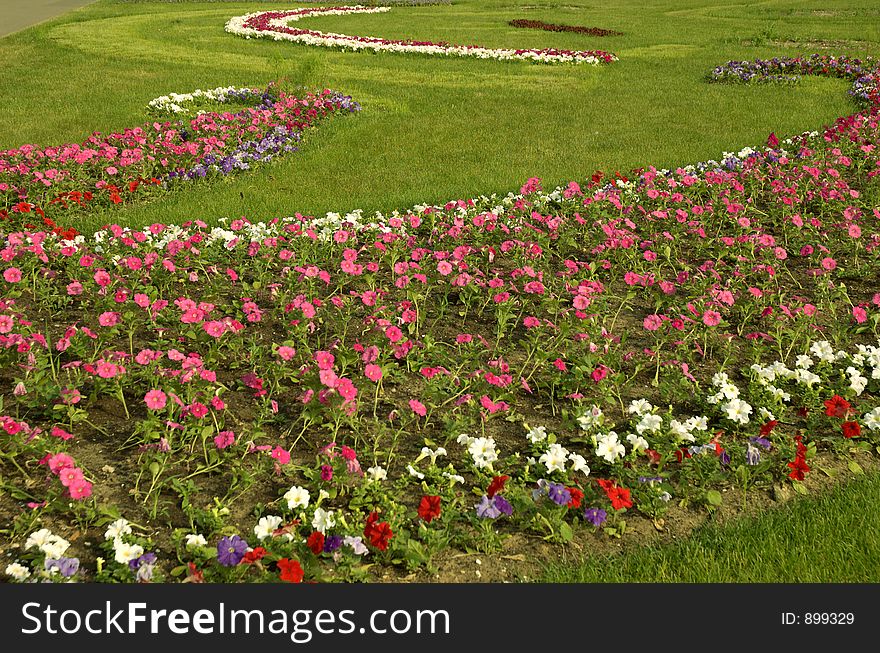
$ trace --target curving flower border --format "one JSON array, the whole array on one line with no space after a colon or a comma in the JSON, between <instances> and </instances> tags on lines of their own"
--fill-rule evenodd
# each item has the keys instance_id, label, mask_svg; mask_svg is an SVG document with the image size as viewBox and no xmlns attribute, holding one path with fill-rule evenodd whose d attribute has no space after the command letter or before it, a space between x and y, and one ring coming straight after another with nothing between
<instances>
[{"instance_id":1,"label":"curving flower border","mask_svg":"<svg viewBox=\"0 0 880 653\"><path fill-rule=\"evenodd\" d=\"M378 52L397 52L503 60L520 60L541 63L568 63L597 65L617 61L617 55L603 51L579 51L552 49L496 49L473 45L456 45L440 42L404 40L391 40L375 37L352 36L290 27L288 23L315 16L383 13L389 11L389 7L369 7L357 5L353 6L302 8L280 11L262 11L234 17L227 22L225 28L227 32L248 38L255 37L267 37L315 46L337 48L356 51L367 50Z\"/></svg>"},{"instance_id":2,"label":"curving flower border","mask_svg":"<svg viewBox=\"0 0 880 653\"><path fill-rule=\"evenodd\" d=\"M197 107L206 103L214 103L223 104L233 101L240 101L251 102L255 105L264 104L271 106L271 102L277 99L267 91L241 87L228 86L206 90L198 89L190 93L171 93L155 98L148 103L148 109L159 114L188 114L193 113L191 107ZM202 113L202 109L197 112Z\"/></svg>"}]
</instances>

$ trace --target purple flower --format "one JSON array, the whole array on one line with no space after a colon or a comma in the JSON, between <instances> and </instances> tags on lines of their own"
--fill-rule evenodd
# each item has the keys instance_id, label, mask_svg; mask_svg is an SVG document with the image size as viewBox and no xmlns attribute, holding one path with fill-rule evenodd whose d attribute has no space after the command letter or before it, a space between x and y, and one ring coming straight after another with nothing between
<instances>
[{"instance_id":1,"label":"purple flower","mask_svg":"<svg viewBox=\"0 0 880 653\"><path fill-rule=\"evenodd\" d=\"M217 559L220 564L227 567L233 567L239 564L239 563L246 553L248 546L246 541L237 535L229 537L224 537L218 542L217 549Z\"/></svg>"},{"instance_id":2,"label":"purple flower","mask_svg":"<svg viewBox=\"0 0 880 653\"><path fill-rule=\"evenodd\" d=\"M585 508L584 515L585 520L597 528L603 524L607 520L607 515L606 511L598 508Z\"/></svg>"},{"instance_id":3,"label":"purple flower","mask_svg":"<svg viewBox=\"0 0 880 653\"><path fill-rule=\"evenodd\" d=\"M155 565L156 559L156 553L148 552L135 559L129 561L129 566L132 571L138 570L142 565Z\"/></svg>"},{"instance_id":4,"label":"purple flower","mask_svg":"<svg viewBox=\"0 0 880 653\"><path fill-rule=\"evenodd\" d=\"M321 466L321 480L327 482L333 479L333 469L329 464L325 464Z\"/></svg>"},{"instance_id":5,"label":"purple flower","mask_svg":"<svg viewBox=\"0 0 880 653\"><path fill-rule=\"evenodd\" d=\"M499 510L503 514L510 517L513 513L513 508L509 501L506 500L503 496L499 495L494 495L494 504L495 508Z\"/></svg>"},{"instance_id":6,"label":"purple flower","mask_svg":"<svg viewBox=\"0 0 880 653\"><path fill-rule=\"evenodd\" d=\"M553 483L548 484L548 495L551 500L558 505L563 506L568 504L571 499L571 493L563 484Z\"/></svg>"},{"instance_id":7,"label":"purple flower","mask_svg":"<svg viewBox=\"0 0 880 653\"><path fill-rule=\"evenodd\" d=\"M746 455L746 460L747 464L753 466L758 465L761 459L761 455L760 450L755 447L749 443Z\"/></svg>"},{"instance_id":8,"label":"purple flower","mask_svg":"<svg viewBox=\"0 0 880 653\"><path fill-rule=\"evenodd\" d=\"M68 578L77 573L80 563L78 558L72 558L63 557L56 559L46 559L44 563L44 567L46 571L50 571L53 569L57 569L61 576Z\"/></svg>"},{"instance_id":9,"label":"purple flower","mask_svg":"<svg viewBox=\"0 0 880 653\"><path fill-rule=\"evenodd\" d=\"M477 516L483 519L494 519L501 515L501 511L487 495L484 495L481 500L480 503L475 505Z\"/></svg>"},{"instance_id":10,"label":"purple flower","mask_svg":"<svg viewBox=\"0 0 880 653\"><path fill-rule=\"evenodd\" d=\"M771 449L772 443L768 439L761 437L750 437L750 442L755 445L759 446L767 450Z\"/></svg>"},{"instance_id":11,"label":"purple flower","mask_svg":"<svg viewBox=\"0 0 880 653\"><path fill-rule=\"evenodd\" d=\"M331 553L335 551L341 547L343 543L343 537L339 535L330 535L325 538L324 546L323 551L327 553Z\"/></svg>"}]
</instances>

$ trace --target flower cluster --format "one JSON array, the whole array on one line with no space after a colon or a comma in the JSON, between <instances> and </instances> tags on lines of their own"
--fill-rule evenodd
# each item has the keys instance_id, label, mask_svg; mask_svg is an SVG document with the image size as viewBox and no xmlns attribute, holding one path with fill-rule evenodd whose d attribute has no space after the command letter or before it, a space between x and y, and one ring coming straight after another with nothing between
<instances>
[{"instance_id":1,"label":"flower cluster","mask_svg":"<svg viewBox=\"0 0 880 653\"><path fill-rule=\"evenodd\" d=\"M69 222L77 215L101 206L110 207L168 188L174 181L196 179L244 170L297 150L304 131L323 118L337 113L358 111L361 107L349 97L327 90L298 97L271 88L266 90L225 88L159 97L150 103L154 111L177 113L186 112L181 103L197 99L221 104L234 99L244 105L238 112L203 111L191 119L149 123L106 135L94 133L86 141L42 148L30 144L0 153L0 222L11 221L15 228L34 228L58 225L62 219ZM77 234L71 225L55 231L68 239Z\"/></svg>"},{"instance_id":2,"label":"flower cluster","mask_svg":"<svg viewBox=\"0 0 880 653\"><path fill-rule=\"evenodd\" d=\"M351 6L306 8L284 11L263 11L230 18L225 27L227 32L248 38L255 37L265 37L313 46L328 47L356 51L415 53L444 56L467 57L502 60L518 60L542 63L558 63L593 64L610 63L618 59L614 54L598 50L582 51L552 49L496 49L473 45L455 45L427 41L393 40L374 37L351 36L290 27L289 23L313 16L325 16L380 13L389 11L389 7L371 7L357 5Z\"/></svg>"}]
</instances>

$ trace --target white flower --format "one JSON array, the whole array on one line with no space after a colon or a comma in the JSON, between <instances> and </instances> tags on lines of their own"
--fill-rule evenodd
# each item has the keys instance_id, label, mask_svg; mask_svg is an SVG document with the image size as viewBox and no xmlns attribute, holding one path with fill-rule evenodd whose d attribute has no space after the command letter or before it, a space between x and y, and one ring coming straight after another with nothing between
<instances>
[{"instance_id":1,"label":"white flower","mask_svg":"<svg viewBox=\"0 0 880 653\"><path fill-rule=\"evenodd\" d=\"M425 474L422 473L415 469L414 469L412 465L407 465L407 470L410 475L422 480L425 478Z\"/></svg>"},{"instance_id":2,"label":"white flower","mask_svg":"<svg viewBox=\"0 0 880 653\"><path fill-rule=\"evenodd\" d=\"M31 572L27 567L17 562L8 564L4 572L17 581L22 581L30 576Z\"/></svg>"},{"instance_id":3,"label":"white flower","mask_svg":"<svg viewBox=\"0 0 880 653\"><path fill-rule=\"evenodd\" d=\"M653 414L645 414L636 426L636 431L640 435L646 432L656 432L662 425L662 419L660 416Z\"/></svg>"},{"instance_id":4,"label":"white flower","mask_svg":"<svg viewBox=\"0 0 880 653\"><path fill-rule=\"evenodd\" d=\"M626 439L630 444L633 450L637 452L646 450L650 447L648 441L644 438L638 435L632 434L627 434Z\"/></svg>"},{"instance_id":5,"label":"white flower","mask_svg":"<svg viewBox=\"0 0 880 653\"><path fill-rule=\"evenodd\" d=\"M717 404L725 398L723 393L716 393L718 394L711 395L707 397L707 402L711 404Z\"/></svg>"},{"instance_id":6,"label":"white flower","mask_svg":"<svg viewBox=\"0 0 880 653\"><path fill-rule=\"evenodd\" d=\"M334 511L326 511L321 508L316 508L314 514L311 524L314 529L319 532L324 533L335 525Z\"/></svg>"},{"instance_id":7,"label":"white flower","mask_svg":"<svg viewBox=\"0 0 880 653\"><path fill-rule=\"evenodd\" d=\"M547 451L539 457L539 461L546 467L549 473L556 471L565 472L565 465L569 455L569 451L557 443L550 445Z\"/></svg>"},{"instance_id":8,"label":"white flower","mask_svg":"<svg viewBox=\"0 0 880 653\"><path fill-rule=\"evenodd\" d=\"M688 419L685 423L686 428L689 430L697 430L704 431L708 430L708 418L705 416L695 416Z\"/></svg>"},{"instance_id":9,"label":"white flower","mask_svg":"<svg viewBox=\"0 0 880 653\"><path fill-rule=\"evenodd\" d=\"M480 437L472 439L468 446L468 450L474 461L475 466L480 469L487 468L491 468L493 462L498 459L498 453L495 447L495 443L493 438Z\"/></svg>"},{"instance_id":10,"label":"white flower","mask_svg":"<svg viewBox=\"0 0 880 653\"><path fill-rule=\"evenodd\" d=\"M113 542L116 563L125 564L140 557L144 553L144 549L140 545L127 543L120 538L116 538Z\"/></svg>"},{"instance_id":11,"label":"white flower","mask_svg":"<svg viewBox=\"0 0 880 653\"><path fill-rule=\"evenodd\" d=\"M293 510L299 507L308 507L310 500L310 494L308 490L299 486L292 486L282 497L287 500L288 509Z\"/></svg>"},{"instance_id":12,"label":"white flower","mask_svg":"<svg viewBox=\"0 0 880 653\"><path fill-rule=\"evenodd\" d=\"M833 349L829 341L818 341L812 344L809 351L822 361L827 362L833 362L835 358Z\"/></svg>"},{"instance_id":13,"label":"white flower","mask_svg":"<svg viewBox=\"0 0 880 653\"><path fill-rule=\"evenodd\" d=\"M717 387L721 386L729 382L729 378L727 374L723 372L718 372L713 375L712 380L712 384Z\"/></svg>"},{"instance_id":14,"label":"white flower","mask_svg":"<svg viewBox=\"0 0 880 653\"><path fill-rule=\"evenodd\" d=\"M25 551L34 547L40 547L45 543L49 541L56 536L53 535L50 530L44 528L30 534L24 545Z\"/></svg>"},{"instance_id":15,"label":"white flower","mask_svg":"<svg viewBox=\"0 0 880 653\"><path fill-rule=\"evenodd\" d=\"M773 421L777 419L772 412L765 407L761 407L759 410L759 414L762 420L769 421Z\"/></svg>"},{"instance_id":16,"label":"white flower","mask_svg":"<svg viewBox=\"0 0 880 653\"><path fill-rule=\"evenodd\" d=\"M880 430L880 407L876 407L871 411L867 413L863 417L863 421L866 427L873 431L876 430Z\"/></svg>"},{"instance_id":17,"label":"white flower","mask_svg":"<svg viewBox=\"0 0 880 653\"><path fill-rule=\"evenodd\" d=\"M185 546L189 549L207 546L207 540L203 535L199 534L188 534L185 539Z\"/></svg>"},{"instance_id":18,"label":"white flower","mask_svg":"<svg viewBox=\"0 0 880 653\"><path fill-rule=\"evenodd\" d=\"M113 540L124 535L132 533L132 529L127 520L120 518L111 523L105 532L104 536L107 541Z\"/></svg>"},{"instance_id":19,"label":"white flower","mask_svg":"<svg viewBox=\"0 0 880 653\"><path fill-rule=\"evenodd\" d=\"M571 467L572 471L582 472L585 476L589 476L591 471L585 459L582 455L574 453L570 453L569 458L572 464Z\"/></svg>"},{"instance_id":20,"label":"white flower","mask_svg":"<svg viewBox=\"0 0 880 653\"><path fill-rule=\"evenodd\" d=\"M258 540L263 540L272 535L272 534L281 524L283 520L280 516L269 515L261 518L255 526L253 530Z\"/></svg>"},{"instance_id":21,"label":"white flower","mask_svg":"<svg viewBox=\"0 0 880 653\"><path fill-rule=\"evenodd\" d=\"M372 481L381 481L387 479L387 471L382 467L377 465L367 469L367 477Z\"/></svg>"},{"instance_id":22,"label":"white flower","mask_svg":"<svg viewBox=\"0 0 880 653\"><path fill-rule=\"evenodd\" d=\"M527 433L526 437L533 445L544 440L547 438L547 434L546 427L541 426L531 428Z\"/></svg>"},{"instance_id":23,"label":"white flower","mask_svg":"<svg viewBox=\"0 0 880 653\"><path fill-rule=\"evenodd\" d=\"M457 483L461 483L463 484L465 480L462 476L448 472L443 472L443 476L451 481L453 486Z\"/></svg>"},{"instance_id":24,"label":"white flower","mask_svg":"<svg viewBox=\"0 0 880 653\"><path fill-rule=\"evenodd\" d=\"M796 359L796 366L800 368L807 369L813 366L814 362L813 359L806 355L799 355Z\"/></svg>"},{"instance_id":25,"label":"white flower","mask_svg":"<svg viewBox=\"0 0 880 653\"><path fill-rule=\"evenodd\" d=\"M786 402L790 401L791 397L789 393L775 386L770 385L767 389L774 397L783 401Z\"/></svg>"},{"instance_id":26,"label":"white flower","mask_svg":"<svg viewBox=\"0 0 880 653\"><path fill-rule=\"evenodd\" d=\"M796 377L797 381L802 383L808 386L812 386L812 385L821 381L821 377L805 369L799 368L796 372Z\"/></svg>"},{"instance_id":27,"label":"white flower","mask_svg":"<svg viewBox=\"0 0 880 653\"><path fill-rule=\"evenodd\" d=\"M740 394L738 387L734 384L729 382L724 384L720 388L720 393L726 398L730 400L738 398Z\"/></svg>"},{"instance_id":28,"label":"white flower","mask_svg":"<svg viewBox=\"0 0 880 653\"><path fill-rule=\"evenodd\" d=\"M464 446L469 446L471 442L475 439L466 434L462 433L457 438L457 443Z\"/></svg>"},{"instance_id":29,"label":"white flower","mask_svg":"<svg viewBox=\"0 0 880 653\"><path fill-rule=\"evenodd\" d=\"M599 437L596 449L596 455L610 463L614 462L619 458L624 456L626 452L624 447L619 441L617 434L612 431L607 434L604 434Z\"/></svg>"},{"instance_id":30,"label":"white flower","mask_svg":"<svg viewBox=\"0 0 880 653\"><path fill-rule=\"evenodd\" d=\"M603 414L599 406L593 405L588 412L578 417L576 420L581 429L585 430L589 430L594 427L601 426L603 419Z\"/></svg>"},{"instance_id":31,"label":"white flower","mask_svg":"<svg viewBox=\"0 0 880 653\"><path fill-rule=\"evenodd\" d=\"M687 425L680 422L678 420L672 419L670 423L670 431L677 441L682 441L695 442L695 436L690 431Z\"/></svg>"},{"instance_id":32,"label":"white flower","mask_svg":"<svg viewBox=\"0 0 880 653\"><path fill-rule=\"evenodd\" d=\"M722 406L729 420L742 424L749 424L749 416L752 412L752 407L746 402L740 399L736 398L731 400L726 404Z\"/></svg>"},{"instance_id":33,"label":"white flower","mask_svg":"<svg viewBox=\"0 0 880 653\"><path fill-rule=\"evenodd\" d=\"M630 414L643 415L651 411L653 407L646 399L637 399L630 402L627 410Z\"/></svg>"}]
</instances>

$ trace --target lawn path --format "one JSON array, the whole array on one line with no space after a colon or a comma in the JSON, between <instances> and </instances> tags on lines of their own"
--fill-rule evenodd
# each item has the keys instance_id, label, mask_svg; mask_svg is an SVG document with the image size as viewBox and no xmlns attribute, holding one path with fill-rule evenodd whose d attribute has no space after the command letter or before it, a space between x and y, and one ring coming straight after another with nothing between
<instances>
[{"instance_id":1,"label":"lawn path","mask_svg":"<svg viewBox=\"0 0 880 653\"><path fill-rule=\"evenodd\" d=\"M91 4L92 0L0 0L0 13L4 17L0 23L0 38L64 14L75 9Z\"/></svg>"}]
</instances>

